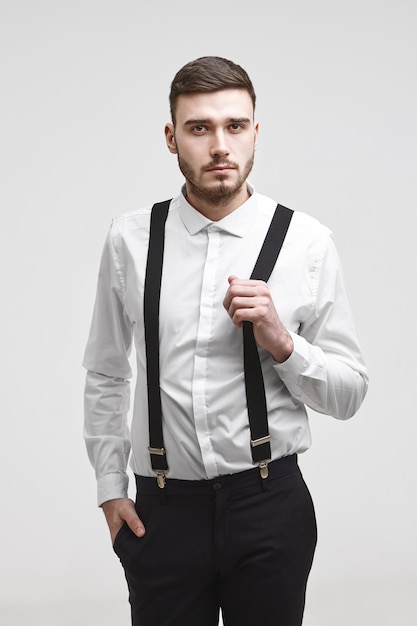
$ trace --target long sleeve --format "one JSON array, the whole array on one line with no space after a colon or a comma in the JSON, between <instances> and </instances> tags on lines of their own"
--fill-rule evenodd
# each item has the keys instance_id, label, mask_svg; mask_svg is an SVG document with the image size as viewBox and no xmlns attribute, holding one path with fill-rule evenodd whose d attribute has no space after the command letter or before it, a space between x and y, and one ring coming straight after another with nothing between
<instances>
[{"instance_id":1,"label":"long sleeve","mask_svg":"<svg viewBox=\"0 0 417 626\"><path fill-rule=\"evenodd\" d=\"M280 377L293 397L318 412L328 414L339 419L348 419L357 412L367 392L368 378L358 341L354 324L344 284L342 269L332 236L329 234L322 258L317 262L316 271L317 277L314 283L313 305L309 315L302 321L298 333L292 333L294 344L294 352L286 362L274 366Z\"/></svg>"},{"instance_id":2,"label":"long sleeve","mask_svg":"<svg viewBox=\"0 0 417 626\"><path fill-rule=\"evenodd\" d=\"M130 384L131 370L129 360L132 338L132 326L123 306L123 283L118 254L112 240L109 236L103 251L99 273L96 298L90 331L82 365L87 369L84 402L84 435L89 459L95 470L98 487L98 505L112 498L126 497L128 481L126 470L130 451L130 436L127 419L130 402Z\"/></svg>"}]
</instances>

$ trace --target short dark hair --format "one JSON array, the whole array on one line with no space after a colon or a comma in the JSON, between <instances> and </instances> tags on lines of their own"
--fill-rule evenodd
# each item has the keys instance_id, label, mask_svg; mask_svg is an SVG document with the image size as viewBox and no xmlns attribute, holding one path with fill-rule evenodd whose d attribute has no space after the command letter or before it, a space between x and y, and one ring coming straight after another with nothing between
<instances>
[{"instance_id":1,"label":"short dark hair","mask_svg":"<svg viewBox=\"0 0 417 626\"><path fill-rule=\"evenodd\" d=\"M240 66L225 58L214 56L204 56L188 63L179 70L175 76L171 84L169 99L172 120L175 124L175 113L178 97L183 94L208 92L212 92L227 89L246 89L252 100L255 110L256 96L253 85L246 71Z\"/></svg>"}]
</instances>

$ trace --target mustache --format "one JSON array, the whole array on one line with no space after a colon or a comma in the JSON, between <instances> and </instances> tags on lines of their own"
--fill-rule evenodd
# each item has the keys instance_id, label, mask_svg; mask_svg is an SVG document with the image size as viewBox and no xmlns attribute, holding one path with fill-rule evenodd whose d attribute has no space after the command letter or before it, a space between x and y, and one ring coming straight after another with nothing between
<instances>
[{"instance_id":1,"label":"mustache","mask_svg":"<svg viewBox=\"0 0 417 626\"><path fill-rule=\"evenodd\" d=\"M209 164L205 166L202 167L203 171L207 171L215 168L222 167L235 169L239 169L237 164L233 162L227 160L223 160L217 159L219 160L214 160Z\"/></svg>"}]
</instances>

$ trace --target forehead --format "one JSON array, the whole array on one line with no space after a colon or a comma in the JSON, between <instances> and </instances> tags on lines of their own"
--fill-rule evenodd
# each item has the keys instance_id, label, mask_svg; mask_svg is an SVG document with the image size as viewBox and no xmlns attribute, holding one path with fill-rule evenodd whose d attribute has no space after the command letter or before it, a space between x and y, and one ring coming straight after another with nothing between
<instances>
[{"instance_id":1,"label":"forehead","mask_svg":"<svg viewBox=\"0 0 417 626\"><path fill-rule=\"evenodd\" d=\"M254 111L252 100L248 92L244 89L227 89L217 91L200 93L182 94L178 97L175 114L177 124L182 125L190 119L209 119L215 121L220 121L224 119L247 117L252 120Z\"/></svg>"}]
</instances>

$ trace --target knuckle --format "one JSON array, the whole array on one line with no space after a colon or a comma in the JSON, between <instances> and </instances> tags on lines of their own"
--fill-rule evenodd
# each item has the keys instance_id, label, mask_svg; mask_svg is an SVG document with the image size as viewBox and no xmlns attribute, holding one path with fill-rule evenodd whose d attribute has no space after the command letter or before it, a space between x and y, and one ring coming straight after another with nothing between
<instances>
[{"instance_id":1,"label":"knuckle","mask_svg":"<svg viewBox=\"0 0 417 626\"><path fill-rule=\"evenodd\" d=\"M235 311L232 318L234 323L237 324L241 324L239 323L243 322L243 315L241 311L240 310L236 310L238 311Z\"/></svg>"}]
</instances>

